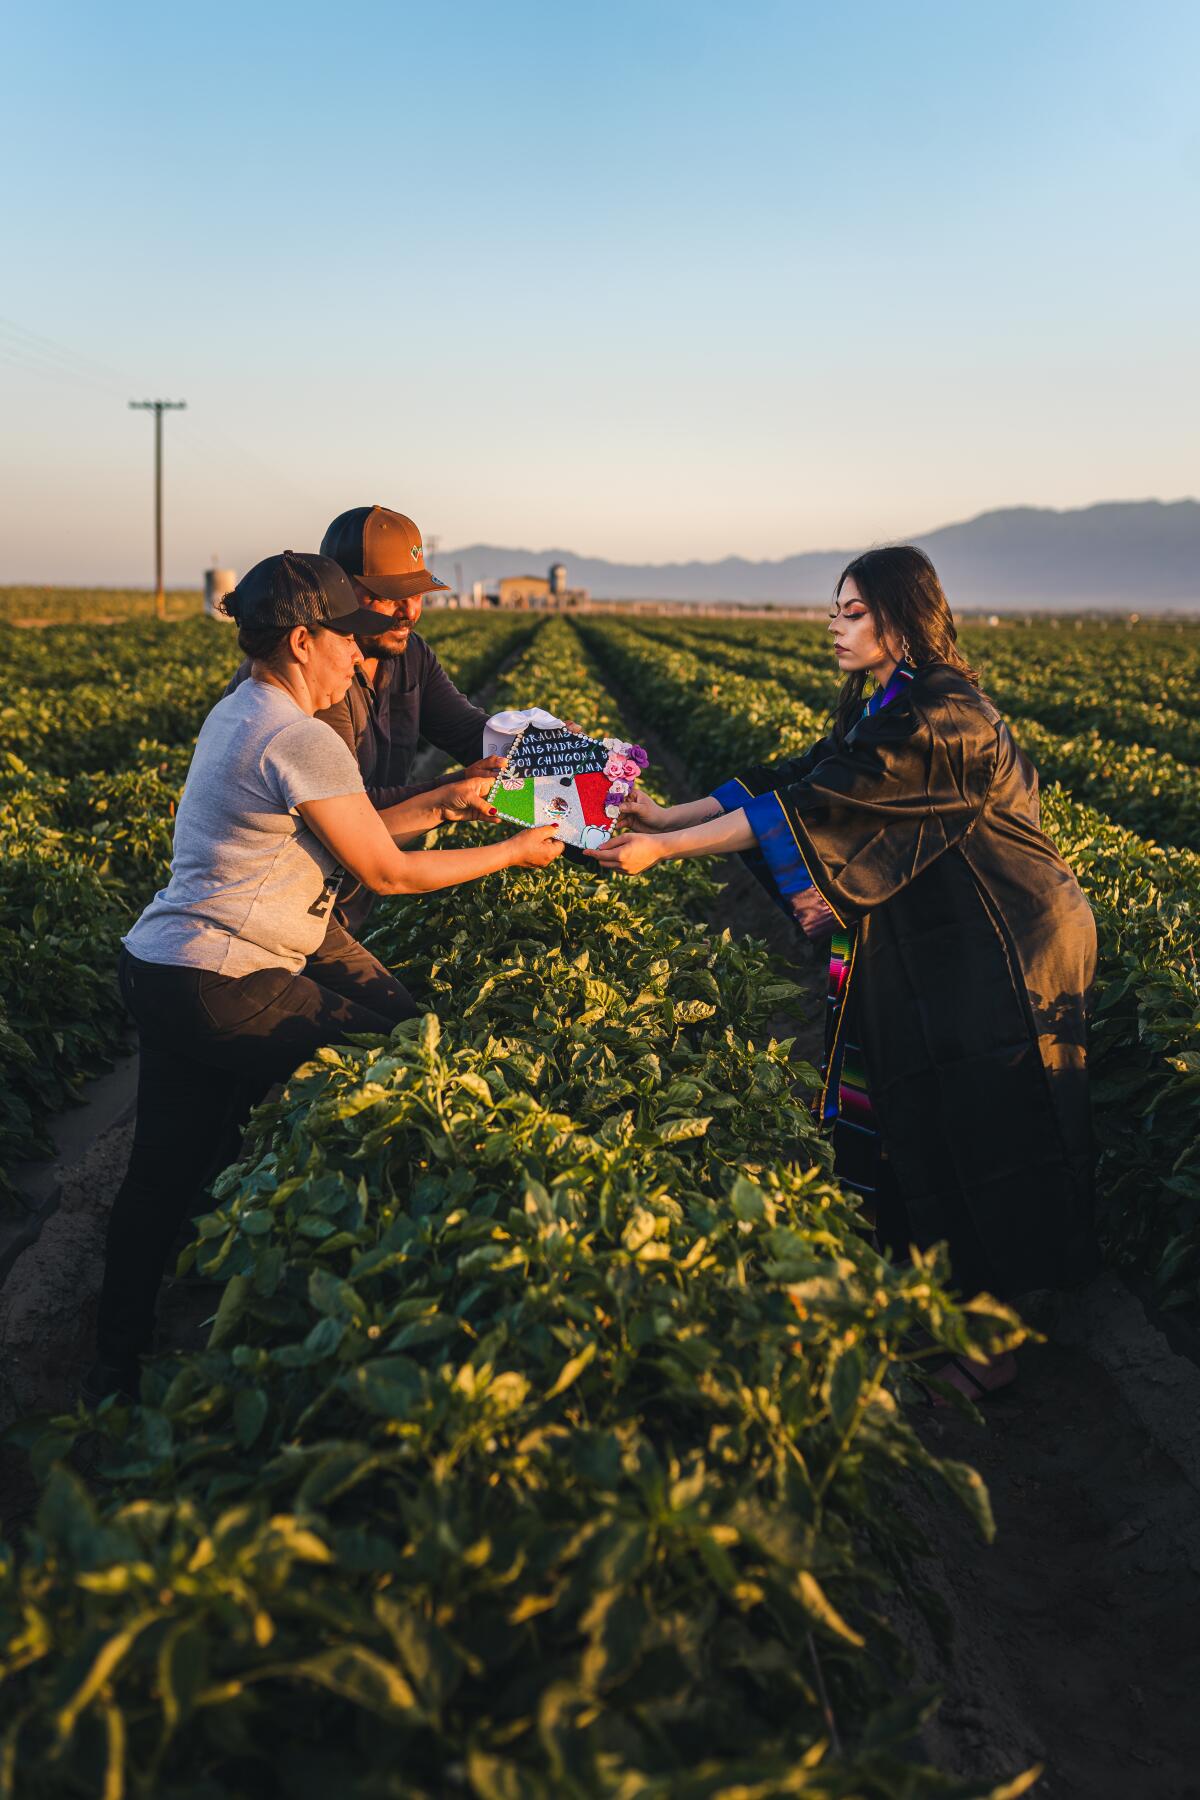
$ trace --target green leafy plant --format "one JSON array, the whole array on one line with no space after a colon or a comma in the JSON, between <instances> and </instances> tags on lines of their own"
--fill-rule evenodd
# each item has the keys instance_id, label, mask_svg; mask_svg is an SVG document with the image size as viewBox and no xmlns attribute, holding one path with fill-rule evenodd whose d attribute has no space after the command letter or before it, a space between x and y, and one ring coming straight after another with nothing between
<instances>
[{"instance_id":1,"label":"green leafy plant","mask_svg":"<svg viewBox=\"0 0 1200 1800\"><path fill-rule=\"evenodd\" d=\"M691 868L635 889L561 862L544 876L509 872L471 890L390 904L374 942L439 1004L390 1036L325 1050L257 1113L241 1162L220 1179L190 1257L217 1283L209 1349L152 1367L138 1409L108 1404L94 1422L90 1492L62 1463L89 1422L70 1416L25 1432L46 1485L33 1534L0 1583L0 1672L9 1724L0 1768L11 1792L201 1799L205 1794L439 1796L802 1795L814 1800L1019 1795L1034 1772L999 1788L937 1773L914 1741L933 1697L906 1685L906 1655L888 1616L901 1585L935 1614L919 1572L928 1550L898 1502L899 1484L917 1479L951 1494L991 1536L986 1491L968 1466L929 1455L897 1404L915 1360L1018 1342L1020 1323L987 1299L962 1305L937 1254L896 1269L873 1251L803 1101L808 1074L764 1024L791 988L760 947L701 927L708 878ZM508 676L500 701L540 700L598 730L616 723L574 632L553 621Z\"/></svg>"},{"instance_id":2,"label":"green leafy plant","mask_svg":"<svg viewBox=\"0 0 1200 1800\"><path fill-rule=\"evenodd\" d=\"M48 1151L47 1120L79 1095L82 1081L103 1069L128 1040L127 1024L114 979L120 937L168 875L173 819L199 724L220 695L240 656L230 627L201 618L163 624L149 618L112 628L65 625L35 631L0 625L0 666L8 677L0 717L0 819L0 1178L0 1194L15 1163ZM538 622L510 616L433 614L428 626L451 677L470 690L531 636Z\"/></svg>"},{"instance_id":3,"label":"green leafy plant","mask_svg":"<svg viewBox=\"0 0 1200 1800\"><path fill-rule=\"evenodd\" d=\"M1101 1228L1112 1260L1148 1280L1158 1303L1200 1311L1200 994L1196 897L1200 890L1200 855L1187 847L1159 848L1056 785L1043 792L1044 826L1078 876L1097 920L1100 956L1091 1041ZM665 722L701 783L714 784L752 763L807 748L822 732L835 689L818 627L690 622L678 632L641 620L584 626L588 643L647 714ZM1114 632L1097 628L1085 649L1076 633L1068 640L1078 669L1089 669L1093 686L1107 682ZM1167 627L1142 653L1173 667L1196 654L1190 638ZM1170 788L1160 798L1180 831L1191 802ZM1042 767L1039 729L1026 720L1017 724L1018 736ZM1083 789L1122 784L1101 758ZM1039 633L1009 633L1033 655ZM1058 739L1049 759L1052 772L1066 753ZM1142 810L1136 781L1128 790L1129 807ZM1041 626L1044 639L1059 635Z\"/></svg>"}]
</instances>

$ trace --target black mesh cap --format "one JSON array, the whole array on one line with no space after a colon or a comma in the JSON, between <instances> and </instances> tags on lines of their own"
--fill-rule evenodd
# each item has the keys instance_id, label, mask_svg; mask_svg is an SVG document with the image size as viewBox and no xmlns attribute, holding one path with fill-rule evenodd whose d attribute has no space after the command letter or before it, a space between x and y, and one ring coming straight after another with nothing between
<instances>
[{"instance_id":1,"label":"black mesh cap","mask_svg":"<svg viewBox=\"0 0 1200 1800\"><path fill-rule=\"evenodd\" d=\"M314 553L297 553L289 550L260 561L239 582L224 604L238 624L252 629L277 628L285 630L297 625L318 626L348 635L376 635L394 628L394 619L361 606L353 586L343 569L329 557Z\"/></svg>"}]
</instances>

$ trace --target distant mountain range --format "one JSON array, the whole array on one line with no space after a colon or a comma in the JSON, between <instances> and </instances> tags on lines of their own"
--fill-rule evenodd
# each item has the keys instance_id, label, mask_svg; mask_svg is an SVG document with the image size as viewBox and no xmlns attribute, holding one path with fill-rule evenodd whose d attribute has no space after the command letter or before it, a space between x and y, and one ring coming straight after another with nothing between
<instances>
[{"instance_id":1,"label":"distant mountain range","mask_svg":"<svg viewBox=\"0 0 1200 1800\"><path fill-rule=\"evenodd\" d=\"M911 537L935 562L952 604L961 609L1079 609L1200 610L1200 501L1108 503L1064 511L1026 507L1003 509ZM491 584L504 575L544 573L552 562L564 562L571 587L588 587L595 597L824 604L854 548L802 553L771 562L732 557L713 562L634 564L584 557L564 547L535 550L478 544L439 553L436 570L451 581L457 564L467 587L477 580Z\"/></svg>"}]
</instances>

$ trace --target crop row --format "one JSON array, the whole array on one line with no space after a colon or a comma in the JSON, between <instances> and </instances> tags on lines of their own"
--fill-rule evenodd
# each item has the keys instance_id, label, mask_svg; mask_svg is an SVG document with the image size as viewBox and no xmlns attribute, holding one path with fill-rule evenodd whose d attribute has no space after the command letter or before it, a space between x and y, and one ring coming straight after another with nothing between
<instances>
[{"instance_id":1,"label":"crop row","mask_svg":"<svg viewBox=\"0 0 1200 1800\"><path fill-rule=\"evenodd\" d=\"M1200 763L1200 635L1193 626L1161 627L1134 635L1088 623L1080 632L1051 632L1045 628L967 629L962 647L981 672L986 690L1014 720L1032 721L1074 740L1082 731L1112 754L1118 745L1166 753L1159 770L1160 782L1169 781L1176 765ZM774 677L785 684L831 691L836 681L825 624L701 620L689 618L669 625L647 621L643 626L650 634L712 656L721 666L751 672L769 662Z\"/></svg>"},{"instance_id":2,"label":"crop row","mask_svg":"<svg viewBox=\"0 0 1200 1800\"><path fill-rule=\"evenodd\" d=\"M1037 703L1021 709L1042 718L1041 706L1067 702L1098 728L1119 739L1140 715L1151 732L1159 719L1168 723L1200 720L1200 631L1195 623L1068 619L1009 621L993 628L967 622L960 635L965 652L984 673L987 686L1020 682ZM670 622L691 640L803 659L821 655L828 636L825 622L784 618L745 620L687 616ZM1167 737L1145 735L1131 740L1155 744L1189 760Z\"/></svg>"},{"instance_id":3,"label":"crop row","mask_svg":"<svg viewBox=\"0 0 1200 1800\"><path fill-rule=\"evenodd\" d=\"M1017 1329L1002 1313L956 1306L936 1262L897 1270L875 1255L826 1171L826 1151L795 1088L788 1048L761 1034L786 992L760 950L696 923L707 884L690 868L635 887L565 861L543 876L509 873L462 894L395 902L375 939L411 982L424 981L441 1014L318 1056L258 1115L242 1162L219 1181L196 1259L221 1284L210 1348L152 1369L141 1410L110 1407L98 1417L92 1493L60 1465L49 1476L31 1540L0 1588L9 1787L32 1800L68 1791L194 1799L223 1791L300 1800L344 1792L415 1800L633 1796L686 1800L782 1791L814 1800L982 1796L984 1785L937 1776L914 1758L913 1737L928 1700L906 1691L906 1653L888 1623L897 1584L919 1592L924 1545L897 1501L911 1474L947 1485L990 1533L986 1497L973 1471L927 1453L895 1402L916 1329L940 1343L1001 1342ZM509 680L507 699L547 704L597 730L616 723L567 623L550 622ZM70 1447L79 1426L64 1419L36 1451L40 1469Z\"/></svg>"},{"instance_id":4,"label":"crop row","mask_svg":"<svg viewBox=\"0 0 1200 1800\"><path fill-rule=\"evenodd\" d=\"M1100 954L1091 1054L1099 1155L1098 1171L1102 1227L1115 1260L1150 1275L1160 1300L1200 1310L1200 880L1200 855L1185 849L1165 850L1146 842L1061 788L1043 791L1044 825L1081 881L1097 920ZM822 717L769 681L715 670L709 661L650 639L644 631L617 622L583 627L586 640L603 667L686 761L700 790L753 764L804 750L824 731Z\"/></svg>"},{"instance_id":5,"label":"crop row","mask_svg":"<svg viewBox=\"0 0 1200 1800\"><path fill-rule=\"evenodd\" d=\"M86 625L58 625L36 630L0 625L0 671L6 692L14 686L53 692L153 677L161 684L195 667L226 674L242 657L231 625L202 617L175 622L141 621L115 628ZM480 651L504 640L515 641L530 625L509 615L438 612L424 619L420 632L438 649L471 645Z\"/></svg>"},{"instance_id":6,"label":"crop row","mask_svg":"<svg viewBox=\"0 0 1200 1800\"><path fill-rule=\"evenodd\" d=\"M0 1193L5 1187L4 1169L48 1149L47 1122L123 1045L127 1028L114 981L119 938L167 875L174 812L199 724L220 693L239 654L229 628L204 620L183 625L140 623L102 634L82 633L93 643L94 679L51 697L39 691L25 706L25 722L0 760ZM440 648L448 673L470 690L534 628L528 622L483 619L476 633L458 631ZM54 657L53 631L12 633L40 656ZM78 730L65 746L50 728L77 716ZM80 633L67 626L65 659L70 669ZM164 741L147 741L147 716ZM106 703L99 718L91 697L98 692ZM30 766L40 753L48 766Z\"/></svg>"},{"instance_id":7,"label":"crop row","mask_svg":"<svg viewBox=\"0 0 1200 1800\"><path fill-rule=\"evenodd\" d=\"M1025 712L1026 705L1038 705L1025 688L989 683L985 670L985 688L1004 710L1018 740L1047 780L1058 781L1140 835L1171 844L1200 844L1200 769L1150 746L1114 741L1081 720L1073 735L1056 732ZM827 717L837 690L828 652L819 639L777 647L769 640L763 647L725 646L714 636L652 624L638 627L653 642L676 645L709 674L709 685L725 686L731 676L754 682L775 705L782 691Z\"/></svg>"},{"instance_id":8,"label":"crop row","mask_svg":"<svg viewBox=\"0 0 1200 1800\"><path fill-rule=\"evenodd\" d=\"M1077 705L1080 716L1090 715L1097 728L1117 737L1138 718L1138 707L1145 707L1146 730L1154 730L1157 715L1170 722L1200 719L1200 633L1194 623L1140 624L1135 628L1064 621L1054 625L989 629L969 627L962 633L965 650L984 670L990 684L1024 683L1038 698L1038 707L1029 709L1042 718L1041 707L1062 700ZM1145 735L1141 740L1175 750L1169 739Z\"/></svg>"},{"instance_id":9,"label":"crop row","mask_svg":"<svg viewBox=\"0 0 1200 1800\"><path fill-rule=\"evenodd\" d=\"M65 623L119 624L152 620L157 616L153 591L99 588L85 589L39 586L0 586L0 621L21 625L45 625ZM201 615L203 602L200 590L172 590L165 595L165 609L168 621Z\"/></svg>"},{"instance_id":10,"label":"crop row","mask_svg":"<svg viewBox=\"0 0 1200 1800\"><path fill-rule=\"evenodd\" d=\"M190 743L241 657L230 626L204 619L173 625L150 621L110 630L64 627L33 631L11 629L0 638L0 664L8 673L0 697L0 755L10 751L26 764L61 774L120 767L145 758L145 745ZM463 686L473 687L533 629L527 619L481 616L466 630L455 621L440 633L441 616L435 615L432 639L436 647L445 639L447 668ZM20 674L26 665L35 679L24 684ZM60 658L64 678L53 679Z\"/></svg>"}]
</instances>

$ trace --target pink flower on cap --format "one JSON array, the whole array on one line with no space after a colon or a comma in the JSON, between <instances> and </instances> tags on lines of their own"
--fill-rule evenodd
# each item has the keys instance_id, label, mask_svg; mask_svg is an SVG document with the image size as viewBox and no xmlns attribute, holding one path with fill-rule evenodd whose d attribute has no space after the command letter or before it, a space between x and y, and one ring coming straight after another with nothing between
<instances>
[{"instance_id":1,"label":"pink flower on cap","mask_svg":"<svg viewBox=\"0 0 1200 1800\"><path fill-rule=\"evenodd\" d=\"M640 766L629 757L613 753L607 759L604 772L612 779L617 779L632 783L636 782L640 773Z\"/></svg>"}]
</instances>

